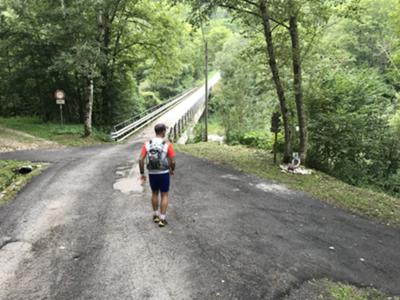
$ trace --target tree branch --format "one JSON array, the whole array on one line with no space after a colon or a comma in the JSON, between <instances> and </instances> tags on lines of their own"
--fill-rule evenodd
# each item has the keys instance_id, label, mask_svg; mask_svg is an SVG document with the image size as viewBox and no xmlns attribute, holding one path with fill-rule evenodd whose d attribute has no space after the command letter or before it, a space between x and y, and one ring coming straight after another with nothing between
<instances>
[{"instance_id":1,"label":"tree branch","mask_svg":"<svg viewBox=\"0 0 400 300\"><path fill-rule=\"evenodd\" d=\"M250 14L255 16L261 18L261 15L260 15L255 12L248 10L237 7L233 5L225 4L219 4L220 7L228 8L229 9L244 13Z\"/></svg>"},{"instance_id":2,"label":"tree branch","mask_svg":"<svg viewBox=\"0 0 400 300\"><path fill-rule=\"evenodd\" d=\"M162 48L160 48L159 44L144 42L134 41L136 42L131 43L126 46L119 49L116 53L116 55L117 55L126 50L136 45L138 45L142 46L146 48L153 47L159 49L163 54Z\"/></svg>"},{"instance_id":3,"label":"tree branch","mask_svg":"<svg viewBox=\"0 0 400 300\"><path fill-rule=\"evenodd\" d=\"M284 23L286 20L284 21L279 21L275 19L270 17L269 19L273 22L276 23L277 26L281 26L284 27L289 30L290 29L289 26Z\"/></svg>"},{"instance_id":4,"label":"tree branch","mask_svg":"<svg viewBox=\"0 0 400 300\"><path fill-rule=\"evenodd\" d=\"M240 12L253 15L257 17L261 18L261 15L253 11L237 7L237 6L226 4L219 4L219 6ZM269 19L273 22L280 26L284 27L289 30L289 26L284 23L286 21L279 21L275 19L270 17ZM242 0L245 2L258 8L260 7L256 4L256 3L249 0Z\"/></svg>"},{"instance_id":5,"label":"tree branch","mask_svg":"<svg viewBox=\"0 0 400 300\"><path fill-rule=\"evenodd\" d=\"M245 2L249 4L257 7L258 9L258 4L252 1L248 0L242 0Z\"/></svg>"}]
</instances>

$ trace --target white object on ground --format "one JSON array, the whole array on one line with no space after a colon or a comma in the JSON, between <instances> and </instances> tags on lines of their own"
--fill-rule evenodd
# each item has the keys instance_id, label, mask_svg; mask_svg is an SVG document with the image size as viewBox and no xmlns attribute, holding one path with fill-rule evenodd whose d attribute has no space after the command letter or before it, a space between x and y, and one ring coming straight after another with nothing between
<instances>
[{"instance_id":1,"label":"white object on ground","mask_svg":"<svg viewBox=\"0 0 400 300\"><path fill-rule=\"evenodd\" d=\"M280 165L280 168L282 172L289 173L304 175L308 175L312 174L312 170L310 169L308 169L302 166L300 166L294 169L293 170L289 169L290 165Z\"/></svg>"},{"instance_id":2,"label":"white object on ground","mask_svg":"<svg viewBox=\"0 0 400 300\"><path fill-rule=\"evenodd\" d=\"M208 137L208 141L211 142L216 142L220 144L223 144L225 139L225 138L226 137L215 134L209 134Z\"/></svg>"}]
</instances>

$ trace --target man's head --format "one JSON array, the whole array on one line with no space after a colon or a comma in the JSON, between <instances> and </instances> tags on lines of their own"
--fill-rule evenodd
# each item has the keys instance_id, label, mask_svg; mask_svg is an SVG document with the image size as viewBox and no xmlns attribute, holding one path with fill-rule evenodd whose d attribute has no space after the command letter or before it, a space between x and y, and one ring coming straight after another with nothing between
<instances>
[{"instance_id":1,"label":"man's head","mask_svg":"<svg viewBox=\"0 0 400 300\"><path fill-rule=\"evenodd\" d=\"M165 137L167 128L166 128L165 124L157 124L154 129L157 136L163 137L163 138Z\"/></svg>"}]
</instances>

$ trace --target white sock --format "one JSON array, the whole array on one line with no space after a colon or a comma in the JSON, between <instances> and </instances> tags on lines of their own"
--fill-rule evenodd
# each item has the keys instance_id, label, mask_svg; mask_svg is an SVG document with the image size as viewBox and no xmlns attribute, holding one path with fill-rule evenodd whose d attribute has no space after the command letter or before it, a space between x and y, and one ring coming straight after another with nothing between
<instances>
[{"instance_id":1,"label":"white sock","mask_svg":"<svg viewBox=\"0 0 400 300\"><path fill-rule=\"evenodd\" d=\"M165 220L166 219L166 215L165 214L161 214L160 217L161 220Z\"/></svg>"},{"instance_id":2,"label":"white sock","mask_svg":"<svg viewBox=\"0 0 400 300\"><path fill-rule=\"evenodd\" d=\"M154 216L159 216L159 211L157 210L155 211L154 212Z\"/></svg>"}]
</instances>

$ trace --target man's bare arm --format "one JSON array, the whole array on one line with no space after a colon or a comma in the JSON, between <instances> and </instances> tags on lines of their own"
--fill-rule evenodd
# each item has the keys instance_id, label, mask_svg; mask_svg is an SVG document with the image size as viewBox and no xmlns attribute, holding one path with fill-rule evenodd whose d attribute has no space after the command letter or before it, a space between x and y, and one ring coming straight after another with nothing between
<instances>
[{"instance_id":1,"label":"man's bare arm","mask_svg":"<svg viewBox=\"0 0 400 300\"><path fill-rule=\"evenodd\" d=\"M145 157L142 155L141 155L139 160L139 164L140 174L143 175L144 175L145 169L144 171L145 161Z\"/></svg>"},{"instance_id":2,"label":"man's bare arm","mask_svg":"<svg viewBox=\"0 0 400 300\"><path fill-rule=\"evenodd\" d=\"M176 164L176 162L174 158L168 158L169 162L170 174L173 175L175 170Z\"/></svg>"}]
</instances>

